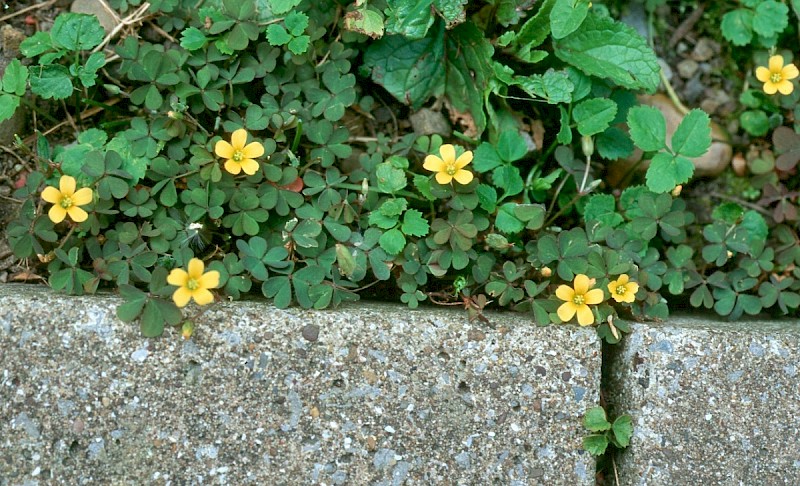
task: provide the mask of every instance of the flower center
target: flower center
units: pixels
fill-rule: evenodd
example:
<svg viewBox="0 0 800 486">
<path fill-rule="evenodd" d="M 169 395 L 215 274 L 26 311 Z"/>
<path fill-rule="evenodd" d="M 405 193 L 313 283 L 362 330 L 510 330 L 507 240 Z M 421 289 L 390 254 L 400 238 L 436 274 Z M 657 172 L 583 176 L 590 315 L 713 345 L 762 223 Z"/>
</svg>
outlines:
<svg viewBox="0 0 800 486">
<path fill-rule="evenodd" d="M 775 72 L 777 73 L 771 73 L 770 78 L 769 77 L 770 82 L 776 84 L 781 82 L 782 81 L 782 77 L 781 73 Z"/>
<path fill-rule="evenodd" d="M 240 150 L 238 150 L 233 153 L 232 158 L 235 162 L 240 162 L 244 159 L 244 155 L 242 151 Z"/>
<path fill-rule="evenodd" d="M 73 202 L 71 197 L 67 196 L 62 196 L 61 200 L 59 205 L 65 210 L 70 208 L 73 206 Z"/>
<path fill-rule="evenodd" d="M 200 287 L 199 282 L 195 279 L 191 278 L 187 280 L 186 286 L 190 291 L 194 291 Z"/>
<path fill-rule="evenodd" d="M 623 295 L 625 294 L 627 290 L 626 286 L 622 285 L 618 285 L 615 290 L 617 295 Z"/>
<path fill-rule="evenodd" d="M 454 162 L 447 164 L 445 171 L 449 176 L 454 176 L 455 174 L 458 170 Z"/>
<path fill-rule="evenodd" d="M 576 294 L 572 299 L 574 304 L 579 306 L 584 305 L 585 300 L 584 295 L 580 294 Z"/>
</svg>

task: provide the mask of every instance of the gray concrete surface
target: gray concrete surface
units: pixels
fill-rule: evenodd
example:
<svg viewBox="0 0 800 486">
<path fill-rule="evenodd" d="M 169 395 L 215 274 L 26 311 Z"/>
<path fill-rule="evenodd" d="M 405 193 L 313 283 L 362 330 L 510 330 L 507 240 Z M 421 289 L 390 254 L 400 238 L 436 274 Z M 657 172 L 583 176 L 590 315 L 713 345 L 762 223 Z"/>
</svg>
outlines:
<svg viewBox="0 0 800 486">
<path fill-rule="evenodd" d="M 334 311 L 279 310 L 264 303 L 220 303 L 199 319 L 195 336 L 186 342 L 172 329 L 159 339 L 142 339 L 135 325 L 120 323 L 114 315 L 115 297 L 66 297 L 32 286 L 0 285 L 0 485 L 69 484 L 335 484 L 416 485 L 439 484 L 593 485 L 595 462 L 581 447 L 581 419 L 586 409 L 598 403 L 601 355 L 594 329 L 574 326 L 536 328 L 525 316 L 488 314 L 496 329 L 468 320 L 464 311 L 431 309 L 411 310 L 394 305 L 360 304 Z"/>
<path fill-rule="evenodd" d="M 673 486 L 680 485 L 737 485 L 800 486 L 800 320 L 717 322 L 704 318 L 674 317 L 666 324 L 635 325 L 623 346 L 613 350 L 606 379 L 607 398 L 615 413 L 629 413 L 633 416 L 634 433 L 629 450 L 616 457 L 621 485 Z"/>
</svg>

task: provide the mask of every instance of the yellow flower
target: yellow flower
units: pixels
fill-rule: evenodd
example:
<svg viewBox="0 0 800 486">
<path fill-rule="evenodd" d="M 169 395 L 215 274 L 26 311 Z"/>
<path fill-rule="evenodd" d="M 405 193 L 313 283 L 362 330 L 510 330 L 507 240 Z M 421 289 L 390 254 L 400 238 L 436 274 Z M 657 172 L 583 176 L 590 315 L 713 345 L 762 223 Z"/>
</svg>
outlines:
<svg viewBox="0 0 800 486">
<path fill-rule="evenodd" d="M 601 303 L 604 299 L 604 295 L 602 289 L 596 289 L 590 290 L 594 283 L 593 279 L 590 280 L 585 274 L 578 274 L 574 280 L 574 288 L 564 285 L 559 286 L 556 291 L 556 296 L 565 302 L 558 308 L 557 313 L 560 319 L 564 322 L 571 320 L 577 313 L 578 323 L 582 326 L 587 326 L 594 323 L 594 315 L 589 306 Z"/>
<path fill-rule="evenodd" d="M 437 182 L 443 185 L 448 184 L 454 179 L 461 184 L 469 184 L 473 179 L 473 175 L 470 171 L 462 169 L 472 161 L 473 157 L 472 151 L 466 151 L 457 158 L 454 145 L 449 144 L 445 144 L 440 147 L 440 153 L 441 157 L 434 155 L 428 155 L 425 159 L 423 167 L 428 170 L 436 173 L 435 176 Z"/>
<path fill-rule="evenodd" d="M 53 204 L 49 211 L 48 215 L 53 223 L 59 223 L 64 220 L 68 214 L 73 221 L 80 223 L 87 220 L 88 216 L 87 212 L 79 207 L 90 203 L 93 198 L 93 191 L 89 188 L 82 188 L 76 191 L 76 181 L 72 176 L 62 175 L 59 181 L 59 188 L 49 186 L 44 189 L 41 195 L 43 200 Z"/>
<path fill-rule="evenodd" d="M 178 287 L 173 294 L 173 300 L 178 307 L 185 307 L 193 297 L 197 305 L 205 305 L 211 303 L 214 299 L 213 294 L 207 289 L 216 288 L 219 284 L 219 272 L 214 270 L 210 271 L 204 273 L 204 264 L 202 260 L 193 257 L 189 262 L 188 267 L 188 272 L 178 268 L 172 270 L 167 278 L 167 283 Z"/>
<path fill-rule="evenodd" d="M 258 142 L 253 142 L 247 145 L 247 133 L 245 129 L 239 129 L 234 131 L 231 137 L 231 144 L 223 140 L 218 141 L 215 146 L 215 152 L 217 156 L 227 159 L 224 165 L 225 168 L 230 174 L 237 175 L 243 170 L 247 175 L 253 175 L 259 170 L 259 163 L 253 159 L 264 155 L 264 148 L 262 144 Z"/>
<path fill-rule="evenodd" d="M 794 87 L 790 80 L 800 76 L 800 72 L 794 64 L 790 64 L 784 65 L 784 58 L 780 55 L 775 55 L 770 57 L 767 67 L 759 66 L 756 70 L 756 76 L 758 80 L 764 83 L 763 89 L 765 93 L 771 95 L 777 92 L 786 95 L 792 93 Z"/>
<path fill-rule="evenodd" d="M 608 285 L 608 289 L 612 297 L 616 302 L 625 303 L 631 303 L 635 301 L 635 294 L 639 288 L 639 284 L 635 282 L 629 282 L 629 278 L 627 274 L 621 274 L 617 280 L 611 281 Z"/>
</svg>

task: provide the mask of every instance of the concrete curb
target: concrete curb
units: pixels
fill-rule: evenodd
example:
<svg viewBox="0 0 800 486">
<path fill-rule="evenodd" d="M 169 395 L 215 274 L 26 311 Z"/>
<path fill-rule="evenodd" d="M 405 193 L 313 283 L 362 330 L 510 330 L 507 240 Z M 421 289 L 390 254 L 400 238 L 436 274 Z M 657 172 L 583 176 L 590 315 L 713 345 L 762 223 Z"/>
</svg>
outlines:
<svg viewBox="0 0 800 486">
<path fill-rule="evenodd" d="M 478 322 L 469 323 L 464 312 L 429 309 L 411 311 L 400 306 L 362 303 L 334 311 L 279 310 L 260 302 L 219 303 L 199 319 L 196 335 L 187 342 L 172 330 L 159 339 L 143 339 L 135 325 L 122 323 L 115 318 L 116 297 L 67 297 L 36 286 L 0 285 L 0 479 L 1 485 L 48 484 L 491 484 L 593 485 L 595 460 L 581 449 L 583 413 L 599 401 L 601 353 L 594 329 L 571 326 L 539 328 L 520 315 L 488 314 L 496 329 Z"/>
</svg>

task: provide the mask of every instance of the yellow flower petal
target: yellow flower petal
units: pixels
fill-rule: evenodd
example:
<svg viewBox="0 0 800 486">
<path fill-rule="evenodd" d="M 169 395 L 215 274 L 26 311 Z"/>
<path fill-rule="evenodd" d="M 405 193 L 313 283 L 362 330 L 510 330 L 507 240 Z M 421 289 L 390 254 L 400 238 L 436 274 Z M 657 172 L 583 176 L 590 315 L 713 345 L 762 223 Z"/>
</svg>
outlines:
<svg viewBox="0 0 800 486">
<path fill-rule="evenodd" d="M 204 265 L 203 261 L 197 258 L 192 258 L 188 264 L 188 275 L 189 279 L 199 280 L 202 276 L 204 272 Z"/>
<path fill-rule="evenodd" d="M 769 71 L 772 73 L 780 73 L 784 65 L 784 61 L 783 56 L 779 55 L 774 55 L 769 58 L 768 65 Z"/>
<path fill-rule="evenodd" d="M 440 154 L 442 159 L 446 164 L 455 160 L 456 153 L 455 148 L 452 144 L 445 144 L 440 147 Z"/>
<path fill-rule="evenodd" d="M 604 299 L 604 292 L 600 289 L 594 289 L 587 292 L 584 296 L 584 303 L 588 305 L 593 305 L 601 303 Z"/>
<path fill-rule="evenodd" d="M 764 85 L 763 89 L 766 94 L 771 95 L 776 93 L 777 91 L 777 85 L 771 82 L 766 82 Z"/>
<path fill-rule="evenodd" d="M 445 170 L 445 163 L 442 159 L 435 155 L 427 155 L 423 164 L 423 168 L 432 172 L 440 172 Z"/>
<path fill-rule="evenodd" d="M 208 290 L 203 288 L 199 288 L 193 292 L 192 296 L 198 305 L 206 305 L 212 303 L 214 300 L 213 294 Z"/>
<path fill-rule="evenodd" d="M 256 173 L 260 167 L 259 163 L 252 159 L 243 159 L 240 164 L 243 171 L 248 175 L 252 175 Z"/>
<path fill-rule="evenodd" d="M 590 279 L 586 275 L 582 274 L 578 274 L 574 280 L 574 288 L 575 294 L 582 295 L 587 293 L 589 289 L 590 285 Z"/>
<path fill-rule="evenodd" d="M 231 159 L 230 159 L 225 162 L 224 167 L 228 172 L 234 175 L 238 175 L 241 171 L 241 165 Z"/>
<path fill-rule="evenodd" d="M 76 182 L 74 178 L 70 176 L 64 175 L 60 178 L 59 184 L 61 195 L 71 196 L 75 191 L 76 186 Z"/>
<path fill-rule="evenodd" d="M 777 90 L 782 94 L 787 95 L 791 94 L 794 88 L 794 86 L 791 81 L 787 80 L 782 81 L 775 86 L 777 86 Z"/>
<path fill-rule="evenodd" d="M 220 276 L 219 272 L 215 270 L 211 270 L 202 275 L 198 280 L 198 284 L 203 288 L 207 289 L 216 288 L 219 286 L 219 280 Z"/>
<path fill-rule="evenodd" d="M 470 163 L 473 159 L 473 155 L 472 151 L 467 151 L 457 158 L 455 164 L 456 169 L 461 169 Z"/>
<path fill-rule="evenodd" d="M 586 304 L 578 307 L 577 311 L 578 323 L 582 326 L 586 326 L 590 325 L 594 323 L 594 315 L 590 308 Z"/>
<path fill-rule="evenodd" d="M 474 176 L 470 171 L 464 170 L 458 170 L 453 177 L 457 182 L 463 185 L 469 184 L 473 180 Z"/>
<path fill-rule="evenodd" d="M 232 145 L 226 141 L 220 139 L 215 145 L 215 154 L 220 157 L 228 159 L 232 158 L 234 153 L 234 149 Z"/>
<path fill-rule="evenodd" d="M 178 307 L 185 307 L 189 302 L 192 296 L 192 292 L 188 288 L 184 287 L 178 287 L 173 294 L 173 300 Z"/>
<path fill-rule="evenodd" d="M 770 78 L 771 74 L 768 68 L 761 66 L 756 68 L 756 78 L 761 82 L 762 82 L 766 83 Z"/>
<path fill-rule="evenodd" d="M 556 290 L 556 296 L 561 300 L 568 302 L 572 302 L 573 298 L 574 298 L 575 294 L 574 290 L 570 287 L 566 285 L 560 285 Z"/>
<path fill-rule="evenodd" d="M 783 67 L 781 74 L 782 78 L 786 80 L 790 80 L 800 76 L 800 72 L 794 64 L 790 63 Z"/>
<path fill-rule="evenodd" d="M 168 284 L 181 287 L 186 285 L 188 278 L 188 273 L 182 269 L 176 268 L 172 269 L 167 278 L 167 282 Z"/>
<path fill-rule="evenodd" d="M 567 322 L 572 319 L 576 312 L 578 308 L 574 303 L 570 302 L 566 302 L 557 309 L 557 314 L 559 318 L 562 322 Z"/>
<path fill-rule="evenodd" d="M 88 220 L 88 213 L 82 209 L 76 206 L 71 206 L 67 211 L 67 212 L 72 220 L 79 223 Z"/>
<path fill-rule="evenodd" d="M 639 288 L 639 284 L 635 282 L 629 282 L 627 286 L 628 291 L 632 294 L 634 294 L 638 292 Z"/>
<path fill-rule="evenodd" d="M 244 147 L 242 151 L 244 157 L 252 159 L 260 157 L 264 154 L 265 150 L 262 144 L 258 142 L 252 142 Z"/>
<path fill-rule="evenodd" d="M 435 176 L 436 181 L 441 185 L 445 185 L 450 184 L 453 178 L 454 177 L 450 175 L 445 172 L 437 172 Z"/>
<path fill-rule="evenodd" d="M 72 197 L 72 201 L 74 205 L 78 206 L 85 205 L 91 202 L 93 198 L 93 191 L 89 188 L 81 188 L 74 193 Z"/>
<path fill-rule="evenodd" d="M 48 186 L 42 192 L 41 196 L 43 200 L 47 202 L 56 204 L 60 203 L 62 197 L 61 193 L 58 189 L 54 187 Z"/>
<path fill-rule="evenodd" d="M 241 150 L 245 147 L 247 139 L 247 133 L 245 129 L 239 129 L 234 131 L 231 138 L 231 144 L 235 150 Z"/>
<path fill-rule="evenodd" d="M 617 285 L 626 285 L 629 281 L 629 276 L 626 274 L 620 274 L 616 281 Z"/>
<path fill-rule="evenodd" d="M 52 222 L 57 224 L 64 220 L 66 216 L 67 211 L 59 205 L 54 205 L 49 209 L 48 215 Z"/>
</svg>

